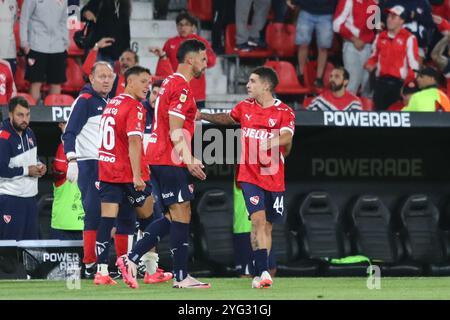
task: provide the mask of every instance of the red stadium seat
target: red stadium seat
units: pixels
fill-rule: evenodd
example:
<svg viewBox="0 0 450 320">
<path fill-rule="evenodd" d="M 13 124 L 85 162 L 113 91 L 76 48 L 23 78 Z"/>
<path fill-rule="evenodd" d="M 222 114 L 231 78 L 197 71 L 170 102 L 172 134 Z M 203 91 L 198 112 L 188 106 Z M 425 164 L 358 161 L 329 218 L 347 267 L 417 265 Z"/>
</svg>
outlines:
<svg viewBox="0 0 450 320">
<path fill-rule="evenodd" d="M 272 54 L 272 49 L 259 49 L 246 52 L 247 51 L 241 51 L 235 50 L 236 44 L 236 28 L 235 24 L 230 24 L 226 26 L 225 43 L 225 54 L 236 54 L 242 58 L 269 58 Z"/>
<path fill-rule="evenodd" d="M 291 57 L 295 55 L 297 51 L 297 47 L 295 43 L 296 28 L 293 24 L 275 23 L 271 23 L 267 26 L 266 33 L 266 40 L 268 45 L 273 51 L 276 56 L 281 57 Z"/>
<path fill-rule="evenodd" d="M 44 102 L 44 106 L 70 106 L 74 102 L 74 98 L 72 96 L 64 94 L 50 94 L 45 98 Z"/>
<path fill-rule="evenodd" d="M 28 103 L 32 106 L 35 106 L 36 104 L 36 102 L 32 96 L 28 93 L 23 92 L 19 92 L 18 91 L 17 96 L 20 96 L 26 99 Z"/>
<path fill-rule="evenodd" d="M 187 8 L 190 13 L 202 21 L 212 21 L 213 17 L 212 6 L 212 0 L 188 0 Z"/>
<path fill-rule="evenodd" d="M 271 67 L 277 72 L 279 80 L 279 84 L 275 89 L 275 93 L 279 94 L 292 95 L 300 95 L 305 94 L 310 92 L 310 89 L 301 85 L 298 80 L 297 75 L 294 66 L 290 62 L 284 61 L 266 61 L 265 66 Z"/>
<path fill-rule="evenodd" d="M 76 60 L 72 58 L 67 58 L 67 65 L 66 74 L 67 80 L 62 86 L 62 91 L 66 93 L 78 93 L 81 89 L 85 83 L 83 76 L 83 72 L 80 65 L 76 61 Z"/>
<path fill-rule="evenodd" d="M 84 55 L 84 50 L 79 48 L 74 41 L 73 38 L 74 33 L 84 28 L 84 23 L 80 23 L 80 28 L 78 29 L 69 29 L 69 40 L 70 42 L 68 50 L 68 55 L 71 56 L 80 56 L 80 57 Z"/>
<path fill-rule="evenodd" d="M 17 57 L 17 67 L 16 72 L 14 77 L 16 86 L 18 91 L 20 91 L 24 92 L 28 91 L 30 86 L 29 82 L 25 79 L 26 61 L 25 57 Z"/>
<path fill-rule="evenodd" d="M 373 101 L 369 98 L 364 97 L 360 97 L 360 98 L 362 105 L 362 109 L 365 111 L 373 111 L 374 109 L 374 105 Z"/>
<path fill-rule="evenodd" d="M 305 83 L 305 86 L 318 93 L 322 92 L 323 90 L 324 89 L 314 87 L 314 82 L 316 78 L 317 72 L 317 61 L 309 61 L 305 66 L 303 71 Z M 325 89 L 326 88 L 327 88 L 329 84 L 329 78 L 330 74 L 334 67 L 331 63 L 327 63 L 322 77 Z"/>
</svg>

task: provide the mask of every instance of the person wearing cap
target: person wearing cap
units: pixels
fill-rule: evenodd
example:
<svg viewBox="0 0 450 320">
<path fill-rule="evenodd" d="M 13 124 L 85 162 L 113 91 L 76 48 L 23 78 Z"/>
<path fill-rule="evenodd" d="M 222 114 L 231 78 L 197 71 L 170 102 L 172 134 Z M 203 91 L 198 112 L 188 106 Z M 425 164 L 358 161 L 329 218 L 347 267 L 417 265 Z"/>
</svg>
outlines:
<svg viewBox="0 0 450 320">
<path fill-rule="evenodd" d="M 387 111 L 401 111 L 404 107 L 408 105 L 412 95 L 419 91 L 419 89 L 416 84 L 415 81 L 410 81 L 403 86 L 401 90 L 401 99 L 396 102 L 389 107 Z"/>
<path fill-rule="evenodd" d="M 419 54 L 418 45 L 416 37 L 403 27 L 408 15 L 407 11 L 403 6 L 397 5 L 387 10 L 388 15 L 386 25 L 387 29 L 377 35 L 373 47 L 372 54 L 365 66 L 369 72 L 376 70 L 376 79 L 374 87 L 374 96 L 373 98 L 375 110 L 384 110 L 400 98 L 400 91 L 405 81 L 412 75 L 414 70 L 419 68 Z"/>
<path fill-rule="evenodd" d="M 417 78 L 416 80 L 420 91 L 412 95 L 412 96 L 408 104 L 402 111 L 412 112 L 415 111 L 428 112 L 443 111 L 450 112 L 450 101 L 446 94 L 438 88 L 438 83 L 440 75 L 438 71 L 431 67 L 425 67 L 417 71 Z"/>
</svg>

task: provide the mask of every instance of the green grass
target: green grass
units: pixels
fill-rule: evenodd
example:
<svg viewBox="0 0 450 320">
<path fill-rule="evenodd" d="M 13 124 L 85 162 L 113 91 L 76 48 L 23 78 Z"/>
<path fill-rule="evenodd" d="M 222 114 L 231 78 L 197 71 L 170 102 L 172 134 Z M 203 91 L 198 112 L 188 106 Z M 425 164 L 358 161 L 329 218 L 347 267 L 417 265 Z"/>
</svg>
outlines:
<svg viewBox="0 0 450 320">
<path fill-rule="evenodd" d="M 212 289 L 194 290 L 171 289 L 171 282 L 154 285 L 145 285 L 140 280 L 140 288 L 136 290 L 128 289 L 121 280 L 116 286 L 95 286 L 92 281 L 81 280 L 81 289 L 69 290 L 64 281 L 29 280 L 13 281 L 0 281 L 0 299 L 39 299 L 90 300 L 97 299 L 104 300 L 147 299 L 190 300 L 252 300 L 333 299 L 344 300 L 367 299 L 450 299 L 450 278 L 381 278 L 381 290 L 368 290 L 366 284 L 366 278 L 276 278 L 272 288 L 263 290 L 251 289 L 251 279 L 214 278 L 210 279 L 201 278 L 201 280 L 210 281 L 212 285 Z"/>
</svg>

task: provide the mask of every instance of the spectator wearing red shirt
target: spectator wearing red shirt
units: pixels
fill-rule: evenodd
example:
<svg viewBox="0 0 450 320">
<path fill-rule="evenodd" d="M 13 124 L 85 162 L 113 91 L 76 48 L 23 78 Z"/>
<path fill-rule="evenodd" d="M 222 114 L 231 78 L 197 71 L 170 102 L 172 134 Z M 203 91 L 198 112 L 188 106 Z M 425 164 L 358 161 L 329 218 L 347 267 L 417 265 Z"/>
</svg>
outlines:
<svg viewBox="0 0 450 320">
<path fill-rule="evenodd" d="M 330 75 L 329 88 L 330 90 L 325 91 L 320 95 L 314 99 L 308 108 L 308 110 L 319 111 L 362 111 L 362 104 L 359 98 L 346 89 L 349 83 L 349 72 L 343 67 L 335 67 Z"/>
<path fill-rule="evenodd" d="M 407 11 L 403 6 L 398 5 L 386 10 L 388 14 L 387 23 L 387 30 L 378 34 L 374 42 L 372 54 L 365 66 L 369 72 L 376 70 L 376 80 L 374 90 L 374 104 L 375 110 L 385 110 L 400 98 L 400 90 L 404 83 L 409 78 L 413 76 L 413 70 L 419 69 L 419 53 L 417 39 L 410 32 L 403 28 L 404 23 L 408 16 Z"/>
<path fill-rule="evenodd" d="M 335 14 L 333 24 L 333 30 L 341 35 L 344 40 L 343 49 L 343 60 L 345 69 L 349 72 L 350 77 L 347 89 L 355 95 L 361 87 L 361 96 L 368 97 L 370 94 L 369 81 L 369 73 L 364 70 L 364 66 L 371 54 L 371 45 L 376 37 L 373 29 L 369 28 L 367 21 L 369 21 L 372 14 L 369 8 L 378 4 L 375 0 L 362 1 L 352 0 L 339 0 Z"/>
<path fill-rule="evenodd" d="M 7 105 L 10 98 L 16 96 L 16 88 L 11 68 L 9 62 L 0 58 L 0 105 Z"/>
<path fill-rule="evenodd" d="M 156 72 L 156 76 L 161 76 L 165 77 L 172 74 L 177 69 L 178 65 L 177 53 L 181 43 L 188 39 L 195 39 L 200 41 L 205 44 L 208 59 L 207 63 L 207 67 L 210 68 L 214 66 L 216 62 L 216 56 L 209 43 L 206 39 L 194 34 L 196 20 L 188 13 L 182 12 L 177 16 L 176 21 L 178 36 L 168 39 L 162 48 L 153 47 L 149 48 L 151 52 L 160 57 Z M 205 107 L 206 91 L 206 83 L 205 76 L 204 74 L 198 79 L 195 78 L 191 80 L 190 85 L 198 108 L 201 109 Z M 167 66 L 166 62 L 167 58 L 170 61 L 171 69 L 166 68 Z M 160 64 L 164 64 L 164 69 Z"/>
</svg>

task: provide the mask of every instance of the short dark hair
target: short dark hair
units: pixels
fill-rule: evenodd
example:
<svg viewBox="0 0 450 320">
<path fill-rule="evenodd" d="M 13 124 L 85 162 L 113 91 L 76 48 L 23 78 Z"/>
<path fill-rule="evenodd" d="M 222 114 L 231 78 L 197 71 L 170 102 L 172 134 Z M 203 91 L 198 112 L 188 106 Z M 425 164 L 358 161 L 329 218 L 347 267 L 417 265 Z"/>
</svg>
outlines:
<svg viewBox="0 0 450 320">
<path fill-rule="evenodd" d="M 190 24 L 195 25 L 196 25 L 197 21 L 195 17 L 190 14 L 189 12 L 183 11 L 181 13 L 177 15 L 176 20 L 176 24 L 178 24 L 183 20 L 187 20 Z"/>
<path fill-rule="evenodd" d="M 198 52 L 206 50 L 206 47 L 204 43 L 198 40 L 194 39 L 188 39 L 190 40 L 185 40 L 180 46 L 177 52 L 177 57 L 178 63 L 183 63 L 186 57 L 186 55 L 192 52 L 198 53 Z"/>
<path fill-rule="evenodd" d="M 126 52 L 129 52 L 133 54 L 137 65 L 139 62 L 139 57 L 137 53 L 138 52 L 136 52 L 130 48 L 125 49 L 122 53 L 122 54 Z"/>
<path fill-rule="evenodd" d="M 151 84 L 152 88 L 155 87 L 161 87 L 163 82 L 163 80 L 157 80 L 155 81 Z"/>
<path fill-rule="evenodd" d="M 264 66 L 260 66 L 262 67 L 258 67 L 251 72 L 252 74 L 256 74 L 257 75 L 263 80 L 269 82 L 271 91 L 272 93 L 277 85 L 278 85 L 279 81 L 278 76 L 276 72 L 273 68 Z"/>
<path fill-rule="evenodd" d="M 130 68 L 126 71 L 124 75 L 125 79 L 125 83 L 127 87 L 128 82 L 128 78 L 132 75 L 139 75 L 143 73 L 147 73 L 147 74 L 151 75 L 151 73 L 149 69 L 137 65 Z"/>
<path fill-rule="evenodd" d="M 343 72 L 344 81 L 345 80 L 349 80 L 350 76 L 348 71 L 346 70 L 344 66 L 337 66 L 333 68 L 336 70 L 338 70 Z"/>
<path fill-rule="evenodd" d="M 19 105 L 27 109 L 31 109 L 30 108 L 28 101 L 25 98 L 20 96 L 17 96 L 10 99 L 8 104 L 9 112 L 14 112 L 14 111 L 18 104 Z"/>
</svg>

